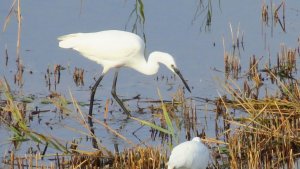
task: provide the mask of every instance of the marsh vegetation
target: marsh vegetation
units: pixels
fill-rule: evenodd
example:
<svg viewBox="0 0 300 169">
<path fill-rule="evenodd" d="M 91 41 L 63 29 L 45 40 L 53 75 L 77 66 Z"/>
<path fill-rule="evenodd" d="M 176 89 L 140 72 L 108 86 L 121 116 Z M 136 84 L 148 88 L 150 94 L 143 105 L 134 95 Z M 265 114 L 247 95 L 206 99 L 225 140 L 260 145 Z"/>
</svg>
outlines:
<svg viewBox="0 0 300 169">
<path fill-rule="evenodd" d="M 300 107 L 299 68 L 300 47 L 299 2 L 279 0 L 278 1 L 266 0 L 258 4 L 248 0 L 249 11 L 243 10 L 246 5 L 234 0 L 226 1 L 197 0 L 192 2 L 151 2 L 139 0 L 129 2 L 89 2 L 81 1 L 70 4 L 63 2 L 46 3 L 34 1 L 30 3 L 17 0 L 12 1 L 4 0 L 0 6 L 0 24 L 3 29 L 0 39 L 0 48 L 2 55 L 0 59 L 0 149 L 2 162 L 0 166 L 6 168 L 161 168 L 166 168 L 169 154 L 173 147 L 183 141 L 199 136 L 211 151 L 211 157 L 208 168 L 298 168 L 300 149 Z M 192 87 L 192 94 L 187 93 L 179 78 L 163 70 L 155 76 L 147 78 L 125 68 L 118 91 L 126 106 L 132 112 L 132 117 L 127 117 L 110 95 L 111 79 L 105 79 L 96 96 L 92 116 L 88 113 L 90 89 L 101 71 L 99 65 L 87 61 L 72 53 L 64 54 L 58 48 L 56 38 L 60 35 L 76 31 L 89 32 L 112 28 L 133 32 L 141 36 L 146 44 L 146 53 L 156 48 L 167 50 L 174 54 L 188 82 Z M 124 17 L 117 16 L 115 11 L 122 13 Z M 237 10 L 233 10 L 231 6 L 236 6 Z M 61 7 L 68 5 L 68 9 Z"/>
</svg>

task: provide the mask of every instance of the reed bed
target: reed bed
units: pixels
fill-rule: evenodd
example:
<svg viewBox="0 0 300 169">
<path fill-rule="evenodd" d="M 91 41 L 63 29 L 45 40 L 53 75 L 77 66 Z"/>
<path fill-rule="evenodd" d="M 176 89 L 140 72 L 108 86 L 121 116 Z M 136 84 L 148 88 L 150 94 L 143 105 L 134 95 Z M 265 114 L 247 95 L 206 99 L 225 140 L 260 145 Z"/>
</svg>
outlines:
<svg viewBox="0 0 300 169">
<path fill-rule="evenodd" d="M 288 168 L 295 168 L 294 163 L 299 156 L 300 140 L 300 106 L 299 102 L 295 102 L 290 100 L 274 98 L 255 99 L 251 99 L 243 97 L 240 97 L 238 93 L 230 88 L 227 88 L 229 92 L 233 95 L 234 99 L 230 101 L 224 101 L 224 105 L 228 113 L 232 108 L 241 112 L 240 117 L 233 116 L 227 117 L 226 123 L 231 125 L 230 133 L 231 133 L 227 140 L 230 160 L 229 160 L 231 168 L 280 168 L 284 166 Z"/>
<path fill-rule="evenodd" d="M 250 58 L 249 70 L 243 75 L 239 74 L 239 82 L 228 77 L 222 87 L 226 93 L 215 102 L 219 114 L 223 115 L 225 132 L 224 137 L 227 144 L 228 166 L 232 168 L 297 168 L 296 162 L 299 158 L 300 152 L 300 91 L 297 78 L 297 48 L 289 48 L 281 44 L 277 57 L 277 61 L 272 67 L 270 63 L 263 65 L 259 63 L 261 59 L 254 56 Z"/>
<path fill-rule="evenodd" d="M 216 139 L 207 138 L 203 128 L 201 132 L 197 127 L 198 117 L 196 106 L 192 99 L 186 99 L 183 89 L 174 94 L 174 100 L 166 103 L 161 100 L 156 101 L 161 105 L 155 107 L 151 106 L 147 108 L 159 120 L 143 120 L 132 117 L 131 120 L 135 120 L 143 125 L 150 127 L 151 138 L 154 140 L 158 133 L 160 139 L 164 142 L 178 142 L 176 132 L 184 130 L 187 141 L 196 135 L 205 138 L 205 143 L 216 144 L 217 155 L 213 157 L 210 168 L 297 168 L 295 162 L 299 159 L 300 151 L 300 90 L 298 80 L 296 76 L 297 70 L 297 53 L 299 57 L 299 48 L 288 48 L 284 45 L 280 46 L 280 51 L 277 56 L 277 63 L 272 67 L 270 63 L 265 64 L 263 68 L 259 68 L 261 59 L 254 55 L 250 57 L 248 73 L 241 75 L 240 52 L 244 47 L 244 33 L 238 28 L 235 34 L 230 23 L 230 28 L 232 40 L 232 52 L 226 52 L 224 41 L 224 69 L 226 81 L 223 87 L 226 93 L 225 95 L 212 101 L 216 106 L 216 116 L 223 116 L 223 141 Z M 42 152 L 29 152 L 23 156 L 15 154 L 15 149 L 3 155 L 2 163 L 11 168 L 122 168 L 127 169 L 167 168 L 168 154 L 165 147 L 135 146 L 130 140 L 113 129 L 104 122 L 94 119 L 95 124 L 99 124 L 119 138 L 127 142 L 131 147 L 119 152 L 117 148 L 114 153 L 108 150 L 100 144 L 92 130 L 92 126 L 85 126 L 91 133 L 85 133 L 87 137 L 94 138 L 100 149 L 93 151 L 80 151 L 75 143 L 68 148 L 56 139 L 36 132 L 28 127 L 26 104 L 15 100 L 8 84 L 5 80 L 0 80 L 0 96 L 4 93 L 6 99 L 0 101 L 0 124 L 6 126 L 13 135 L 11 141 L 16 149 L 23 142 L 30 140 L 45 147 Z M 18 30 L 16 53 L 17 70 L 14 76 L 14 80 L 17 85 L 22 86 L 23 82 L 24 65 L 22 64 L 20 50 L 21 28 L 22 22 L 20 0 L 15 0 L 6 19 L 3 30 L 5 31 L 13 12 L 17 12 Z M 281 28 L 285 33 L 285 1 L 276 6 L 271 1 L 269 6 L 263 1 L 261 12 L 262 22 L 268 26 L 270 21 L 273 28 L 278 22 Z M 130 15 L 128 22 L 134 22 L 132 32 L 143 32 L 145 20 L 144 5 L 141 0 L 136 0 L 136 5 Z M 49 91 L 59 83 L 61 76 L 60 71 L 64 69 L 59 65 L 54 65 L 53 72 L 48 68 L 45 78 Z M 52 93 L 47 101 L 59 109 L 60 113 L 68 115 L 70 111 L 67 107 L 68 101 L 58 93 Z M 74 68 L 73 79 L 77 86 L 84 86 L 84 70 L 80 68 Z M 210 29 L 212 14 L 211 1 L 208 1 L 206 20 L 206 28 Z M 264 88 L 264 84 L 273 84 L 278 90 L 272 94 L 267 87 Z M 48 145 L 57 150 L 61 154 L 46 154 Z M 106 120 L 108 111 L 109 99 L 106 104 L 104 120 Z M 5 53 L 6 66 L 8 61 L 8 51 L 6 48 Z M 242 83 L 234 82 L 231 77 L 236 80 L 244 79 Z M 73 102 L 79 112 L 84 116 L 77 104 Z M 217 160 L 221 155 L 229 157 Z M 196 11 L 195 19 L 199 16 Z M 137 29 L 140 23 L 141 30 Z M 144 32 L 142 37 L 146 40 Z M 50 160 L 45 163 L 44 159 Z"/>
<path fill-rule="evenodd" d="M 25 168 L 72 168 L 89 168 L 94 169 L 98 168 L 115 169 L 146 169 L 155 168 L 153 169 L 162 168 L 166 168 L 166 164 L 167 158 L 166 152 L 162 152 L 161 148 L 147 147 L 137 147 L 126 149 L 121 153 L 115 153 L 114 155 L 108 156 L 104 155 L 102 151 L 74 153 L 71 155 L 54 155 L 45 157 L 39 154 L 34 155 L 30 154 L 22 156 L 16 156 L 13 152 L 4 159 L 2 161 L 6 166 L 10 166 L 12 168 L 24 169 Z M 46 162 L 42 160 L 46 158 L 53 162 Z"/>
</svg>

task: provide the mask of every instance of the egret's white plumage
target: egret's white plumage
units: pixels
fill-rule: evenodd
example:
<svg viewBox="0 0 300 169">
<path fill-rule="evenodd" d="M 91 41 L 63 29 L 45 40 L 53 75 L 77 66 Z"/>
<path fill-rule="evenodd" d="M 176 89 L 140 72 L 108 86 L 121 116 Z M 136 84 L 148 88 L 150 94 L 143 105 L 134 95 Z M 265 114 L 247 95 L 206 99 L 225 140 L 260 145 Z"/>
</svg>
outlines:
<svg viewBox="0 0 300 169">
<path fill-rule="evenodd" d="M 168 165 L 168 169 L 204 169 L 208 166 L 209 158 L 209 151 L 207 147 L 202 143 L 200 137 L 196 137 L 191 140 L 192 141 L 187 141 L 180 144 L 173 148 L 173 149 L 169 158 Z"/>
<path fill-rule="evenodd" d="M 103 74 L 107 72 L 111 68 L 124 66 L 132 68 L 144 74 L 148 75 L 152 75 L 157 73 L 159 67 L 158 63 L 165 64 L 173 73 L 174 71 L 171 67 L 173 64 L 176 68 L 176 64 L 173 58 L 170 54 L 162 52 L 153 52 L 149 55 L 148 62 L 145 59 L 144 55 L 144 51 L 145 45 L 142 39 L 137 35 L 133 33 L 123 31 L 115 30 L 109 30 L 105 31 L 91 33 L 78 33 L 66 35 L 62 36 L 57 39 L 61 42 L 58 43 L 61 48 L 71 48 L 77 51 L 87 58 L 94 61 L 103 66 Z"/>
<path fill-rule="evenodd" d="M 92 33 L 78 33 L 66 35 L 59 37 L 58 40 L 60 40 L 59 45 L 62 48 L 71 48 L 77 51 L 87 58 L 94 61 L 103 66 L 103 73 L 106 73 L 110 68 L 117 67 L 126 66 L 131 67 L 131 65 L 135 65 L 133 61 L 139 62 L 143 61 L 144 43 L 140 37 L 132 33 L 114 30 L 110 30 L 108 31 L 104 31 Z M 138 61 L 135 60 L 138 59 Z"/>
<path fill-rule="evenodd" d="M 123 31 L 115 30 L 109 30 L 105 31 L 90 33 L 78 33 L 66 35 L 62 36 L 58 38 L 59 42 L 59 46 L 62 48 L 70 48 L 75 50 L 82 54 L 83 56 L 100 64 L 103 66 L 102 74 L 94 86 L 92 92 L 91 96 L 91 100 L 93 100 L 95 90 L 99 84 L 105 74 L 112 68 L 119 68 L 124 66 L 132 68 L 143 74 L 148 75 L 152 75 L 158 72 L 159 66 L 159 62 L 163 64 L 174 73 L 175 73 L 180 77 L 188 91 L 190 90 L 187 84 L 183 78 L 180 72 L 177 68 L 174 58 L 170 54 L 162 52 L 156 51 L 151 53 L 146 61 L 144 54 L 145 45 L 142 39 L 137 35 L 133 33 Z M 115 91 L 115 85 L 118 75 L 116 71 L 112 93 L 114 97 L 121 106 L 125 112 L 129 115 L 128 111 L 126 111 L 120 100 L 117 97 Z"/>
</svg>

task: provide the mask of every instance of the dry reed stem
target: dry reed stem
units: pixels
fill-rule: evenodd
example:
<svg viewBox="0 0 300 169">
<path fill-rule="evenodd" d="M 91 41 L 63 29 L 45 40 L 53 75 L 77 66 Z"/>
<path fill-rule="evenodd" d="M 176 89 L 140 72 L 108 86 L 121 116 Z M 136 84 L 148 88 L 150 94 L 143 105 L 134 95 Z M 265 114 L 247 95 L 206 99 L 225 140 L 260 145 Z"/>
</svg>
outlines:
<svg viewBox="0 0 300 169">
<path fill-rule="evenodd" d="M 93 119 L 95 122 L 101 125 L 113 134 L 123 140 L 129 144 L 133 144 L 134 143 L 127 138 L 112 128 L 107 124 L 97 119 Z"/>
<path fill-rule="evenodd" d="M 230 164 L 232 168 L 248 167 L 253 168 L 261 168 L 263 164 L 267 166 L 278 167 L 286 163 L 290 169 L 294 166 L 293 162 L 295 157 L 291 144 L 300 145 L 299 128 L 295 128 L 294 122 L 298 123 L 300 115 L 300 104 L 287 100 L 283 100 L 272 98 L 257 100 L 244 98 L 241 93 L 234 89 L 231 85 L 227 85 L 226 89 L 233 97 L 235 101 L 224 102 L 227 108 L 240 109 L 249 115 L 249 117 L 243 117 L 243 121 L 238 121 L 234 118 L 228 122 L 238 127 L 230 132 L 235 134 L 228 140 L 229 146 Z M 263 161 L 262 155 L 266 149 L 276 150 L 272 156 L 271 160 L 267 158 Z M 233 145 L 243 145 L 242 148 L 236 147 Z M 279 144 L 272 144 L 275 140 Z M 283 153 L 288 152 L 287 155 Z"/>
</svg>

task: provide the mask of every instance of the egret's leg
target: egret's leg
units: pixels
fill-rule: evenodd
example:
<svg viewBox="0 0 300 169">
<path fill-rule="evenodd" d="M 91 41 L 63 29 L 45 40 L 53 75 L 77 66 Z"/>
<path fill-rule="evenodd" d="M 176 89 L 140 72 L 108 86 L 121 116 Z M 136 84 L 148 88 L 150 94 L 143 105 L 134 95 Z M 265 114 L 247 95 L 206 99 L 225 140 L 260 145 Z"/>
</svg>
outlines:
<svg viewBox="0 0 300 169">
<path fill-rule="evenodd" d="M 94 85 L 91 90 L 90 100 L 89 115 L 91 119 L 92 116 L 93 106 L 94 98 L 97 88 L 99 85 L 104 76 L 104 74 L 102 74 L 99 78 Z"/>
<path fill-rule="evenodd" d="M 92 139 L 93 147 L 97 149 L 98 149 L 98 143 L 96 139 L 95 133 L 93 127 L 92 116 L 93 106 L 94 98 L 97 88 L 99 85 L 104 76 L 104 74 L 102 74 L 98 79 L 94 85 L 91 90 L 90 101 L 89 113 L 88 120 L 89 125 L 91 134 L 93 136 Z"/>
<path fill-rule="evenodd" d="M 131 115 L 127 109 L 125 107 L 123 103 L 119 98 L 116 93 L 116 86 L 118 74 L 118 70 L 116 70 L 114 77 L 112 89 L 111 93 L 115 100 L 116 100 L 123 110 L 127 115 L 129 118 Z"/>
</svg>

